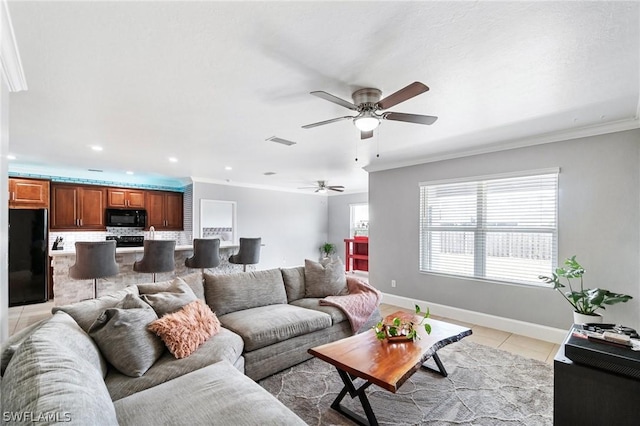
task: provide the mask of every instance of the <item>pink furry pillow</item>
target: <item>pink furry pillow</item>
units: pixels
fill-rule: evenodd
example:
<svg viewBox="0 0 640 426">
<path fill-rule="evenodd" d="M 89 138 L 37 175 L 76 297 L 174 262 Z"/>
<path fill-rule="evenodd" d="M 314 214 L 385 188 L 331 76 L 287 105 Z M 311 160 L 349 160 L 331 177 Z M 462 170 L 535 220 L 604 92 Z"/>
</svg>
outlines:
<svg viewBox="0 0 640 426">
<path fill-rule="evenodd" d="M 164 315 L 163 317 L 150 323 L 148 329 L 159 336 L 163 341 L 171 353 L 178 359 L 185 358 L 195 351 L 212 336 L 219 332 L 220 327 L 220 323 L 217 317 L 203 301 L 198 299 L 186 305 L 176 312 Z"/>
</svg>

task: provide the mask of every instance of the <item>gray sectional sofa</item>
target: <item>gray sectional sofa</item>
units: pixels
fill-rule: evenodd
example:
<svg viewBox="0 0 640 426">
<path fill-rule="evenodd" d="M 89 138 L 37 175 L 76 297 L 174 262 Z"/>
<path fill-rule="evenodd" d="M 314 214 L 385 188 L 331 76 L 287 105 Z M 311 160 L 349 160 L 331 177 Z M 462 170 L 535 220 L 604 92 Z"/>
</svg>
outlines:
<svg viewBox="0 0 640 426">
<path fill-rule="evenodd" d="M 308 348 L 351 335 L 351 327 L 344 313 L 337 308 L 319 305 L 318 298 L 306 298 L 304 267 L 224 275 L 192 274 L 183 278 L 197 297 L 205 301 L 217 315 L 223 328 L 188 357 L 177 360 L 168 350 L 140 377 L 129 377 L 108 364 L 96 344 L 87 332 L 94 321 L 105 309 L 115 307 L 129 294 L 137 294 L 154 287 L 168 286 L 170 282 L 133 286 L 109 296 L 56 308 L 52 317 L 13 337 L 2 346 L 2 369 L 1 398 L 4 413 L 16 413 L 13 418 L 2 418 L 8 424 L 30 423 L 29 416 L 43 423 L 146 425 L 173 424 L 305 424 L 298 417 L 252 380 L 258 380 L 310 358 Z M 363 330 L 376 323 L 381 316 L 376 308 Z"/>
</svg>

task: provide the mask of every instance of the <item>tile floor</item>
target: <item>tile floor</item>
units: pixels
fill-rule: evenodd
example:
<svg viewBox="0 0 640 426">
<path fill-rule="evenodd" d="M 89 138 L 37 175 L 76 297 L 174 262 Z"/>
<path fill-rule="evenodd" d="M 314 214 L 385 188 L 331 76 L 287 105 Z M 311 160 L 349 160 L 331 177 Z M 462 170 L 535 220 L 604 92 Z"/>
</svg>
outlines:
<svg viewBox="0 0 640 426">
<path fill-rule="evenodd" d="M 455 318 L 444 318 L 433 315 L 432 318 L 465 326 L 472 329 L 473 334 L 465 339 L 484 345 L 500 349 L 523 356 L 553 364 L 553 359 L 559 347 L 559 345 L 519 335 L 456 320 Z M 51 315 L 52 301 L 51 302 L 9 308 L 9 334 L 11 335 L 34 323 Z M 402 309 L 394 305 L 382 304 L 380 308 L 382 315 L 385 316 Z"/>
</svg>

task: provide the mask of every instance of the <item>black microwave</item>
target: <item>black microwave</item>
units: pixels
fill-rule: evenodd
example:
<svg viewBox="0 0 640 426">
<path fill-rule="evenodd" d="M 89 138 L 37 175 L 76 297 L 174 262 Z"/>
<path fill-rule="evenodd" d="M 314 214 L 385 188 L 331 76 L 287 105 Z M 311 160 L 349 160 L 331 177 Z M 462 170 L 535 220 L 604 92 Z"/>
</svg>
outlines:
<svg viewBox="0 0 640 426">
<path fill-rule="evenodd" d="M 122 209 L 106 209 L 106 226 L 111 227 L 146 227 L 146 217 L 147 215 L 146 210 Z"/>
</svg>

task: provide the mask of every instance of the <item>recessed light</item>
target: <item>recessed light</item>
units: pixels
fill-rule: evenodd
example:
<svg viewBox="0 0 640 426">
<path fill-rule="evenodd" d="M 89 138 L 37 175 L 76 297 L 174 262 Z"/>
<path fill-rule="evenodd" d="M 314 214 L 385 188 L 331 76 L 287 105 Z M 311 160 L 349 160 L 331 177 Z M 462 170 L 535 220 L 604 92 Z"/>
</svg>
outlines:
<svg viewBox="0 0 640 426">
<path fill-rule="evenodd" d="M 14 160 L 17 158 L 15 157 L 17 156 L 13 155 L 10 154 L 5 157 L 9 160 Z"/>
<path fill-rule="evenodd" d="M 225 167 L 224 169 L 228 171 L 232 170 L 232 167 L 230 166 L 225 166 Z"/>
<path fill-rule="evenodd" d="M 133 171 L 126 171 L 126 174 L 131 175 L 135 174 L 134 173 Z"/>
<path fill-rule="evenodd" d="M 174 163 L 179 161 L 178 160 L 178 159 L 174 157 L 169 157 L 168 161 L 169 159 L 169 161 Z"/>
<path fill-rule="evenodd" d="M 103 151 L 103 147 L 97 145 L 93 145 L 92 147 L 91 145 L 91 149 L 98 152 Z"/>
</svg>

